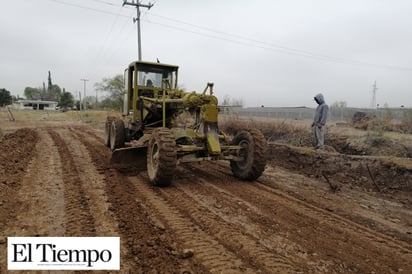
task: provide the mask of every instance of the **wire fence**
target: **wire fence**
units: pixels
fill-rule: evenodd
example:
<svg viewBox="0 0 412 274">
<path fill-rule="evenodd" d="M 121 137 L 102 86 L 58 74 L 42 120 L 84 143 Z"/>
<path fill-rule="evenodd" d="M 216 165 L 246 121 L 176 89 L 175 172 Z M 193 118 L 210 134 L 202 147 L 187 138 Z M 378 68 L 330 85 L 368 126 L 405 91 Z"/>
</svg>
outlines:
<svg viewBox="0 0 412 274">
<path fill-rule="evenodd" d="M 331 107 L 329 114 L 329 121 L 336 122 L 347 122 L 351 121 L 355 114 L 361 112 L 369 116 L 375 116 L 383 119 L 388 118 L 397 121 L 402 121 L 412 113 L 412 109 L 404 108 L 388 108 L 374 109 L 352 108 L 341 108 Z M 255 117 L 261 117 L 296 120 L 312 120 L 315 113 L 315 108 L 300 107 L 290 108 L 279 108 L 265 107 L 263 108 L 241 108 L 233 109 L 232 112 L 240 116 Z"/>
</svg>

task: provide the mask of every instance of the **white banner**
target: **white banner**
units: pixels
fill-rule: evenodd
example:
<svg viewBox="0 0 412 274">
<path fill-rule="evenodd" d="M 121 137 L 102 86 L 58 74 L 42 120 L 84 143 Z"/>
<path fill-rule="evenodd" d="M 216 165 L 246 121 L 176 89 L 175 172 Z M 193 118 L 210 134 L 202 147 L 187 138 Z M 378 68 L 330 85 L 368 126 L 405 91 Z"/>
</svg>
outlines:
<svg viewBox="0 0 412 274">
<path fill-rule="evenodd" d="M 120 270 L 120 237 L 8 237 L 8 270 Z"/>
</svg>

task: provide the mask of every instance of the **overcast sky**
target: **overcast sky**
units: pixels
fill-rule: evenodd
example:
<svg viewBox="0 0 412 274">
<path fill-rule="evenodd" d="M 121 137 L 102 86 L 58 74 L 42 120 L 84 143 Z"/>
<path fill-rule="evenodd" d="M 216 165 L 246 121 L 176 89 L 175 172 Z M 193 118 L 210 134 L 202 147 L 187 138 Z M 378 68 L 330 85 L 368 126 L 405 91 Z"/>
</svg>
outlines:
<svg viewBox="0 0 412 274">
<path fill-rule="evenodd" d="M 221 100 L 226 96 L 243 101 L 245 106 L 301 106 L 316 107 L 312 97 L 321 91 L 330 105 L 338 101 L 346 101 L 349 107 L 371 107 L 373 84 L 377 82 L 376 103 L 393 107 L 405 106 L 412 107 L 412 0 L 216 0 L 156 0 L 151 10 L 142 8 L 141 22 L 143 60 L 175 64 L 180 66 L 179 83 L 188 91 L 202 91 L 209 80 L 215 83 L 214 91 Z M 132 7 L 122 7 L 123 0 L 40 0 L 22 1 L 0 0 L 0 87 L 22 96 L 25 87 L 41 87 L 50 69 L 54 83 L 78 96 L 79 91 L 83 92 L 83 82 L 79 79 L 87 79 L 87 95 L 95 96 L 94 83 L 99 82 L 104 78 L 121 74 L 130 62 L 137 59 L 137 42 L 136 25 L 132 22 L 137 10 Z M 144 5 L 150 1 L 140 1 Z"/>
</svg>

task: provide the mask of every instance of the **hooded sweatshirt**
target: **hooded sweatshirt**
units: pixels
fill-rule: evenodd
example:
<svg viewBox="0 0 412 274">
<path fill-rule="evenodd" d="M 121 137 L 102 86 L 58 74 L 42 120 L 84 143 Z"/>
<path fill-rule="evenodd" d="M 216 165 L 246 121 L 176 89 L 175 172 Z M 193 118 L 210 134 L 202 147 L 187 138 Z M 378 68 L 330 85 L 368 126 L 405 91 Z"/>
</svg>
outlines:
<svg viewBox="0 0 412 274">
<path fill-rule="evenodd" d="M 326 123 L 328 116 L 329 108 L 327 104 L 325 102 L 323 94 L 319 93 L 314 98 L 318 104 L 318 106 L 316 109 L 315 115 L 314 118 L 314 125 L 319 127 L 320 126 L 324 126 Z"/>
</svg>

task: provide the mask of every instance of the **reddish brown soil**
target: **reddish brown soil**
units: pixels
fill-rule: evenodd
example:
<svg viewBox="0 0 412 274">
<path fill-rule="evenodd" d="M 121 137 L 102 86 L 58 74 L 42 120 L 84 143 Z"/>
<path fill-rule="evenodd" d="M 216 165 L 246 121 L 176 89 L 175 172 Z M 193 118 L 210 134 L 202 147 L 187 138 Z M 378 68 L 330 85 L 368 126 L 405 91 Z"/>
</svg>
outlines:
<svg viewBox="0 0 412 274">
<path fill-rule="evenodd" d="M 6 273 L 6 236 L 121 236 L 121 273 L 399 273 L 412 273 L 412 232 L 411 173 L 408 160 L 402 165 L 388 164 L 387 159 L 355 158 L 332 153 L 319 153 L 282 146 L 272 146 L 269 163 L 263 175 L 256 182 L 242 182 L 233 177 L 228 162 L 212 162 L 178 166 L 172 186 L 165 188 L 150 187 L 145 169 L 141 166 L 110 164 L 111 151 L 103 145 L 103 127 L 66 125 L 58 127 L 40 127 L 36 129 L 21 129 L 0 139 L 0 273 Z M 365 170 L 365 164 L 370 167 L 376 186 Z M 184 256 L 184 249 L 191 249 L 194 256 Z M 336 185 L 335 191 L 331 191 L 331 185 Z M 119 273 L 103 271 L 97 273 Z"/>
</svg>

